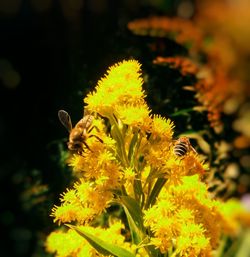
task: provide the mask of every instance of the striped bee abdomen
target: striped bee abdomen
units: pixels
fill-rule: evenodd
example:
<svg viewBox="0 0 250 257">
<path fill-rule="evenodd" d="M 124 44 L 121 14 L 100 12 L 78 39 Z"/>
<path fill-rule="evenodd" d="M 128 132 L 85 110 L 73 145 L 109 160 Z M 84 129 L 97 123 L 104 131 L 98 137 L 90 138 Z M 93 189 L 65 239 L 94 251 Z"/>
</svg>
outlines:
<svg viewBox="0 0 250 257">
<path fill-rule="evenodd" d="M 179 142 L 181 143 L 177 143 L 174 147 L 174 154 L 180 157 L 184 156 L 188 151 L 189 147 L 185 142 Z"/>
<path fill-rule="evenodd" d="M 188 138 L 184 136 L 176 140 L 176 141 L 173 147 L 173 151 L 175 155 L 179 157 L 183 157 L 188 153 L 191 151 L 193 153 L 197 154 L 196 150 L 193 148 Z"/>
</svg>

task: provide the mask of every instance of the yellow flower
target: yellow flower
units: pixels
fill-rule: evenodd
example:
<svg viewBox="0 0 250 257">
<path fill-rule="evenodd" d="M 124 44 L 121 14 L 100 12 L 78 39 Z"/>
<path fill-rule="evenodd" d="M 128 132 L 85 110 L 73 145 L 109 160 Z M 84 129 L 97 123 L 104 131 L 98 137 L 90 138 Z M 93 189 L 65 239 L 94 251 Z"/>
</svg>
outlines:
<svg viewBox="0 0 250 257">
<path fill-rule="evenodd" d="M 85 244 L 86 244 L 82 238 L 73 230 L 69 230 L 68 232 L 58 231 L 52 232 L 47 238 L 45 245 L 47 251 L 51 253 L 56 253 L 55 257 L 56 256 L 58 257 L 77 256 L 77 253 L 81 247 Z M 92 256 L 88 254 L 87 254 L 84 256 Z"/>
<path fill-rule="evenodd" d="M 162 170 L 163 166 L 166 164 L 166 160 L 168 160 L 169 151 L 171 142 L 167 141 L 163 139 L 160 139 L 156 141 L 153 140 L 152 141 L 150 137 L 144 144 L 145 144 L 143 151 L 146 159 L 149 165 L 150 165 L 156 169 Z"/>
<path fill-rule="evenodd" d="M 112 185 L 112 180 L 105 181 L 100 184 L 95 183 L 91 182 L 86 182 L 82 179 L 74 184 L 74 189 L 70 190 L 62 194 L 62 198 L 60 199 L 62 203 L 60 206 L 55 206 L 52 210 L 52 214 L 50 215 L 54 217 L 54 222 L 59 221 L 59 224 L 69 222 L 76 221 L 80 224 L 88 223 L 90 221 L 105 210 L 109 205 L 109 203 L 113 197 L 112 193 L 108 188 L 114 186 L 114 182 Z"/>
<path fill-rule="evenodd" d="M 188 175 L 185 173 L 187 173 L 184 165 L 183 164 L 182 160 L 178 158 L 171 152 L 166 156 L 166 159 L 164 165 L 163 163 L 164 177 L 167 178 L 166 186 L 173 185 L 178 185 L 182 183 L 182 180 L 185 175 Z"/>
<path fill-rule="evenodd" d="M 120 176 L 120 172 L 121 168 L 116 158 L 114 150 L 114 144 L 113 140 L 108 137 L 104 137 L 105 141 L 102 143 L 95 141 L 90 145 L 91 149 L 95 149 L 95 151 L 87 151 L 82 154 L 84 155 L 74 155 L 70 163 L 70 165 L 74 167 L 74 171 L 81 173 L 82 177 L 83 177 L 87 180 L 91 180 L 93 181 L 103 179 L 103 176 L 108 178 L 108 179 L 112 180 L 112 185 L 118 185 L 118 180 Z"/>
<path fill-rule="evenodd" d="M 107 150 L 103 150 L 103 152 L 101 152 L 98 156 L 97 162 L 96 165 L 100 166 L 100 167 L 106 164 L 107 162 L 111 162 L 116 160 L 116 159 L 112 154 L 112 153 Z"/>
<path fill-rule="evenodd" d="M 151 242 L 164 253 L 174 246 L 176 249 L 176 253 L 180 254 L 180 256 L 198 256 L 202 254 L 201 256 L 210 256 L 211 250 L 216 248 L 222 233 L 222 222 L 221 215 L 217 206 L 217 202 L 210 199 L 207 190 L 206 185 L 199 181 L 199 175 L 192 176 L 183 176 L 179 185 L 169 185 L 164 187 L 161 192 L 155 205 L 144 212 L 144 224 L 152 230 L 153 234 Z"/>
<path fill-rule="evenodd" d="M 140 65 L 137 61 L 133 60 L 128 60 L 116 64 L 110 67 L 105 77 L 98 81 L 95 92 L 89 94 L 84 100 L 87 105 L 87 109 L 91 110 L 92 112 L 96 112 L 104 116 L 110 115 L 116 112 L 116 106 L 133 105 L 139 105 L 144 102 L 144 93 L 142 89 L 142 84 L 143 82 L 140 76 Z"/>
<path fill-rule="evenodd" d="M 200 157 L 200 156 L 191 152 L 190 153 L 186 155 L 183 159 L 184 164 L 183 164 L 188 172 L 187 171 L 187 175 L 191 175 L 198 174 L 203 175 L 208 168 L 208 167 Z"/>
<path fill-rule="evenodd" d="M 71 190 L 67 189 L 67 191 L 60 195 L 62 195 L 61 199 L 60 197 L 61 202 L 68 203 L 72 203 L 77 201 L 76 191 L 75 190 Z"/>
<path fill-rule="evenodd" d="M 163 174 L 164 172 L 164 177 L 168 179 L 167 184 L 167 185 L 171 185 L 172 184 L 177 185 L 181 183 L 184 176 L 191 176 L 195 174 L 197 174 L 202 177 L 202 176 L 208 168 L 206 164 L 204 164 L 200 157 L 198 155 L 191 152 L 186 154 L 184 157 L 180 158 L 176 156 L 173 150 L 173 143 L 170 147 L 169 145 L 169 149 L 165 154 L 165 162 L 163 162 L 162 166 Z"/>
<path fill-rule="evenodd" d="M 81 207 L 76 205 L 77 204 L 65 204 L 67 205 L 55 206 L 52 210 L 52 214 L 50 215 L 54 217 L 54 222 L 59 221 L 59 225 L 61 222 L 64 223 L 74 221 L 75 221 L 78 219 L 77 214 L 79 213 L 79 209 L 81 209 Z"/>
<path fill-rule="evenodd" d="M 116 114 L 123 123 L 130 126 L 135 127 L 141 128 L 147 124 L 151 123 L 150 122 L 150 120 L 149 115 L 150 111 L 146 104 L 147 103 L 143 103 L 139 105 L 121 105 L 117 106 L 116 110 Z"/>
<path fill-rule="evenodd" d="M 154 140 L 158 138 L 168 141 L 170 141 L 172 138 L 174 125 L 173 122 L 168 119 L 165 118 L 158 115 L 154 115 L 152 120 L 151 135 L 151 136 Z"/>
<path fill-rule="evenodd" d="M 209 239 L 205 237 L 204 232 L 204 230 L 201 225 L 192 223 L 188 223 L 186 224 L 182 224 L 181 228 L 181 232 L 176 241 L 176 252 L 179 252 L 181 256 L 192 256 L 194 257 L 199 256 L 202 250 L 206 250 L 206 248 L 209 248 Z"/>
<path fill-rule="evenodd" d="M 177 218 L 184 221 L 185 222 L 189 223 L 190 222 L 194 222 L 194 211 L 186 208 L 182 208 L 178 211 L 177 216 Z"/>
<path fill-rule="evenodd" d="M 73 154 L 69 160 L 68 163 L 69 161 L 69 166 L 73 167 L 73 171 L 76 172 L 81 172 L 83 169 L 83 165 L 85 160 L 83 156 L 82 155 L 74 154 Z"/>
</svg>

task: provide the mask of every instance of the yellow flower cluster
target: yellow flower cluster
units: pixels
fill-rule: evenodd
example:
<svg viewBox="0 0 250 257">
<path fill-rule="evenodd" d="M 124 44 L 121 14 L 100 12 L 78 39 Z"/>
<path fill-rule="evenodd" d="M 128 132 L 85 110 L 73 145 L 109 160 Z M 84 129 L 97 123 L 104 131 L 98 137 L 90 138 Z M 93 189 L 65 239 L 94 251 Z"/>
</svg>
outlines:
<svg viewBox="0 0 250 257">
<path fill-rule="evenodd" d="M 210 256 L 211 249 L 217 246 L 221 233 L 221 218 L 216 202 L 208 198 L 207 188 L 203 183 L 199 181 L 198 175 L 186 176 L 182 178 L 182 184 L 175 186 L 171 186 L 162 190 L 155 205 L 145 211 L 145 225 L 149 226 L 153 232 L 152 243 L 158 247 L 163 254 L 172 248 L 175 249 L 176 256 Z"/>
<path fill-rule="evenodd" d="M 145 123 L 143 119 L 147 119 L 149 112 L 149 110 L 144 99 L 145 95 L 142 89 L 142 85 L 143 81 L 140 75 L 140 65 L 137 61 L 131 60 L 119 63 L 111 67 L 108 71 L 107 75 L 99 81 L 97 86 L 95 92 L 91 93 L 86 97 L 84 101 L 87 105 L 87 107 L 90 111 L 99 113 L 100 115 L 105 116 L 112 114 L 118 117 L 124 124 L 133 125 L 140 123 L 141 124 Z"/>
<path fill-rule="evenodd" d="M 233 216 L 229 219 L 224 218 L 227 208 L 220 202 L 210 199 L 206 185 L 201 182 L 202 176 L 207 168 L 196 152 L 190 150 L 187 145 L 187 152 L 181 156 L 177 156 L 174 150 L 176 142 L 173 138 L 173 122 L 158 115 L 150 115 L 150 111 L 144 99 L 145 95 L 142 89 L 142 79 L 140 75 L 140 64 L 134 60 L 129 60 L 117 64 L 111 67 L 106 76 L 98 82 L 95 92 L 89 94 L 84 100 L 87 105 L 86 108 L 93 116 L 92 128 L 88 131 L 89 135 L 86 139 L 82 151 L 72 154 L 70 164 L 79 179 L 71 188 L 61 195 L 61 205 L 53 208 L 52 215 L 58 223 L 75 223 L 80 229 L 83 225 L 93 234 L 104 240 L 127 249 L 136 256 L 154 256 L 149 244 L 164 253 L 172 251 L 173 256 L 211 256 L 211 251 L 217 247 L 221 236 L 223 232 L 234 231 L 234 227 L 227 225 L 233 220 L 237 221 Z M 46 242 L 48 252 L 56 252 L 56 256 L 64 257 L 69 256 L 101 256 L 74 230 L 70 229 L 66 232 L 59 231 L 51 233 Z M 98 227 L 91 227 L 91 222 L 106 210 L 113 203 L 126 207 L 129 214 L 130 224 L 137 226 L 142 221 L 141 226 L 127 234 L 129 239 L 139 231 L 137 236 L 141 241 L 131 241 L 124 243 L 124 238 L 121 234 L 121 224 L 112 226 L 106 230 Z M 140 215 L 137 208 L 140 208 L 142 217 L 134 217 L 130 214 Z M 123 228 L 128 231 L 128 226 Z M 134 218 L 138 220 L 132 222 Z M 140 245 L 135 247 L 135 243 Z"/>
</svg>

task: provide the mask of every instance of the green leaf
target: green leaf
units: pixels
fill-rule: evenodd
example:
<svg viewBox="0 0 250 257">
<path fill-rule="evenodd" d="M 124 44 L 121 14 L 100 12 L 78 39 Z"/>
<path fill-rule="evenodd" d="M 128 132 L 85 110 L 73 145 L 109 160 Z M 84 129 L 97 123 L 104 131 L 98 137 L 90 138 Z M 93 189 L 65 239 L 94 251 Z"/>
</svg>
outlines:
<svg viewBox="0 0 250 257">
<path fill-rule="evenodd" d="M 133 156 L 135 151 L 135 146 L 137 142 L 138 138 L 138 132 L 136 132 L 133 136 L 131 140 L 129 148 L 128 157 L 129 161 L 131 162 Z"/>
<path fill-rule="evenodd" d="M 158 196 L 162 188 L 166 182 L 167 180 L 164 178 L 158 178 L 154 186 L 152 191 L 151 192 L 151 193 L 148 198 L 145 208 L 146 209 L 153 205 L 155 204 L 153 203 L 155 203 Z"/>
<path fill-rule="evenodd" d="M 108 116 L 109 121 L 111 125 L 111 133 L 112 137 L 116 140 L 117 144 L 117 150 L 119 158 L 122 162 L 125 167 L 128 166 L 129 166 L 127 157 L 124 142 L 124 138 L 119 128 L 116 118 L 112 115 Z"/>
<path fill-rule="evenodd" d="M 244 234 L 243 232 L 242 239 L 240 242 L 239 247 L 237 251 L 234 256 L 239 257 L 248 257 L 250 252 L 250 229 L 248 229 Z"/>
<path fill-rule="evenodd" d="M 136 200 L 140 201 L 138 200 L 140 199 L 137 199 L 138 198 L 141 196 L 142 196 L 143 192 L 141 181 L 142 180 L 140 180 L 136 178 L 134 181 L 133 187 L 134 189 L 135 195 L 137 196 L 136 198 Z"/>
<path fill-rule="evenodd" d="M 117 136 L 117 129 L 113 124 L 111 127 L 111 134 L 112 138 L 114 138 L 117 144 L 117 153 L 120 161 L 123 162 L 122 149 L 121 151 L 122 147 L 122 142 L 119 136 Z"/>
<path fill-rule="evenodd" d="M 132 243 L 137 245 L 142 241 L 142 237 L 139 235 L 141 234 L 133 219 L 130 214 L 127 208 L 125 206 L 124 209 L 128 222 L 131 236 L 132 242 Z"/>
<path fill-rule="evenodd" d="M 102 240 L 91 234 L 87 231 L 87 228 L 79 228 L 76 226 L 70 225 L 66 225 L 69 227 L 72 229 L 73 229 L 81 236 L 85 239 L 100 253 L 104 255 L 112 255 L 118 257 L 135 257 L 135 255 L 125 249 L 118 246 L 114 245 Z"/>
<path fill-rule="evenodd" d="M 121 199 L 122 204 L 127 217 L 130 228 L 131 233 L 133 241 L 134 244 L 141 244 L 143 240 L 144 241 L 146 242 L 145 249 L 149 255 L 149 256 L 153 256 L 155 257 L 159 256 L 159 252 L 155 247 L 155 246 L 147 244 L 149 242 L 148 239 L 149 239 L 147 235 L 146 234 L 146 230 L 143 224 L 143 214 L 137 201 L 134 199 L 128 196 L 122 196 Z"/>
<path fill-rule="evenodd" d="M 126 207 L 133 218 L 136 224 L 139 228 L 143 228 L 143 218 L 142 220 L 143 214 L 138 202 L 136 200 L 129 196 L 121 196 L 121 201 L 123 205 L 124 206 Z"/>
<path fill-rule="evenodd" d="M 132 236 L 134 236 L 134 243 L 137 244 L 142 240 L 145 232 L 145 229 L 143 223 L 143 214 L 137 201 L 129 196 L 121 196 L 121 201 L 126 214 L 128 219 L 129 224 L 131 231 Z"/>
</svg>

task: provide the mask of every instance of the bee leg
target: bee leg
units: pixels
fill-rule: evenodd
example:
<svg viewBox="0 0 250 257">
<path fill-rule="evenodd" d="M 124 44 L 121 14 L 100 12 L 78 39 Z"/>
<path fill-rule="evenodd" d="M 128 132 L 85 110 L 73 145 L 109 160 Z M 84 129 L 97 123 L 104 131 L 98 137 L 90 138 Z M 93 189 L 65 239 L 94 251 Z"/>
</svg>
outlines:
<svg viewBox="0 0 250 257">
<path fill-rule="evenodd" d="M 99 128 L 96 126 L 92 126 L 90 130 L 88 130 L 88 134 L 89 133 L 95 128 L 98 132 L 100 132 Z"/>
<path fill-rule="evenodd" d="M 86 142 L 82 141 L 84 142 L 82 142 L 89 151 L 93 152 L 89 147 Z"/>
<path fill-rule="evenodd" d="M 192 145 L 190 145 L 190 149 L 196 154 L 199 154 L 197 152 Z"/>
<path fill-rule="evenodd" d="M 95 137 L 99 142 L 103 143 L 103 140 L 97 136 L 95 135 L 90 135 L 89 138 L 91 137 Z"/>
</svg>

